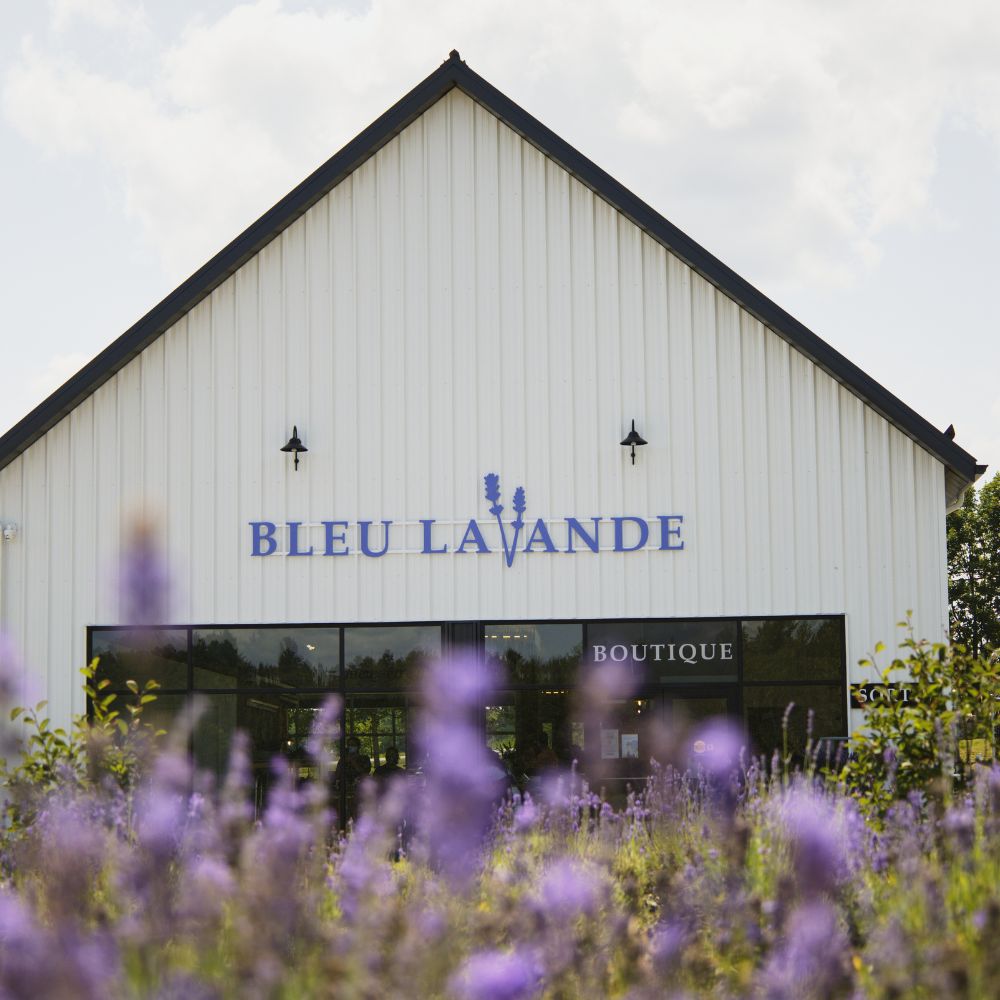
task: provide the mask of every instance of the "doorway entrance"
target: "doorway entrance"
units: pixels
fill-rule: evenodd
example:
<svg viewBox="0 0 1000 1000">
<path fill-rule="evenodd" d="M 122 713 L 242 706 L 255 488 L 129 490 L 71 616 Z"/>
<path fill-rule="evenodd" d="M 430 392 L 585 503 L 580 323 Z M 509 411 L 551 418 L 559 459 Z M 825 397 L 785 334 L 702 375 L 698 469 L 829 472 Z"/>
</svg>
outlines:
<svg viewBox="0 0 1000 1000">
<path fill-rule="evenodd" d="M 712 749 L 699 738 L 701 728 L 712 718 L 737 719 L 738 689 L 736 685 L 712 685 L 700 686 L 667 686 L 643 691 L 634 698 L 611 702 L 585 735 L 589 775 L 592 785 L 603 787 L 614 800 L 623 797 L 629 786 L 639 788 L 652 773 L 652 760 L 681 767 L 696 765 L 698 756 Z"/>
</svg>

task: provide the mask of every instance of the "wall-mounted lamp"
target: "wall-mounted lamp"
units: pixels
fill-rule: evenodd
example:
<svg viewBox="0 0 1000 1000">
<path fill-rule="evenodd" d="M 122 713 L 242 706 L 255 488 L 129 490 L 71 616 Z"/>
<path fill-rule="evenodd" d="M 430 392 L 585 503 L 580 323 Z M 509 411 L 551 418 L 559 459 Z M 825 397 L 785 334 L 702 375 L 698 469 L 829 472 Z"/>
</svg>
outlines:
<svg viewBox="0 0 1000 1000">
<path fill-rule="evenodd" d="M 620 441 L 622 446 L 631 448 L 631 459 L 633 466 L 635 462 L 635 450 L 637 446 L 644 446 L 648 442 L 642 438 L 635 429 L 635 420 L 633 419 L 631 423 L 631 430 L 624 440 Z"/>
<path fill-rule="evenodd" d="M 293 433 L 290 439 L 280 450 L 283 452 L 294 454 L 294 468 L 296 472 L 299 464 L 299 454 L 309 451 L 302 443 L 298 435 L 297 426 L 293 425 Z"/>
</svg>

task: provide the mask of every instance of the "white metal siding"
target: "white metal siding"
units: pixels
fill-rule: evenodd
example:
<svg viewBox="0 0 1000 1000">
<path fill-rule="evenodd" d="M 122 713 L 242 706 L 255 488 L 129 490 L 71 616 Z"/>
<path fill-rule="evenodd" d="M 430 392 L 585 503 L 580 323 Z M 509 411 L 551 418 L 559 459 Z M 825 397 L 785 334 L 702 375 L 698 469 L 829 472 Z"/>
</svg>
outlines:
<svg viewBox="0 0 1000 1000">
<path fill-rule="evenodd" d="M 37 692 L 48 695 L 57 718 L 83 707 L 75 668 L 83 661 L 85 625 L 118 622 L 114 570 L 129 514 L 141 510 L 160 519 L 173 562 L 175 622 L 295 622 L 847 613 L 850 663 L 896 633 L 895 622 L 911 608 L 918 634 L 938 640 L 946 630 L 944 471 L 940 463 L 548 159 L 459 92 L 454 90 L 347 179 L 0 474 L 0 513 L 23 526 L 17 541 L 4 545 L 3 618 L 22 647 Z M 482 475 L 499 472 L 507 503 L 516 484 L 527 488 L 528 517 L 684 514 L 686 551 L 520 556 L 509 570 L 498 555 L 250 558 L 249 520 L 484 518 Z M 309 449 L 297 474 L 279 448 L 295 423 Z M 633 466 L 619 442 L 633 417 L 648 443 Z"/>
</svg>

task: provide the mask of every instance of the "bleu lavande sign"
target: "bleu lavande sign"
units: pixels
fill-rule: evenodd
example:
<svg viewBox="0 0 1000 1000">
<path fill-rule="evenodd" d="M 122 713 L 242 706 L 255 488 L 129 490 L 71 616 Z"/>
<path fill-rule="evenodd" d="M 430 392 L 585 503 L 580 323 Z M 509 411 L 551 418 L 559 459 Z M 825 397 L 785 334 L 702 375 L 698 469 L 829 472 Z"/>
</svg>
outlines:
<svg viewBox="0 0 1000 1000">
<path fill-rule="evenodd" d="M 335 557 L 353 555 L 377 558 L 393 552 L 429 555 L 502 553 L 507 568 L 513 566 L 518 553 L 632 552 L 647 549 L 667 552 L 684 550 L 684 516 L 677 514 L 600 516 L 526 519 L 527 501 L 523 486 L 514 489 L 507 518 L 498 474 L 490 473 L 484 476 L 484 494 L 491 520 L 473 518 L 460 522 L 441 522 L 434 518 L 422 518 L 415 522 L 356 520 L 286 521 L 283 526 L 268 520 L 250 521 L 250 555 L 263 557 L 279 554 L 302 557 L 315 556 Z"/>
</svg>

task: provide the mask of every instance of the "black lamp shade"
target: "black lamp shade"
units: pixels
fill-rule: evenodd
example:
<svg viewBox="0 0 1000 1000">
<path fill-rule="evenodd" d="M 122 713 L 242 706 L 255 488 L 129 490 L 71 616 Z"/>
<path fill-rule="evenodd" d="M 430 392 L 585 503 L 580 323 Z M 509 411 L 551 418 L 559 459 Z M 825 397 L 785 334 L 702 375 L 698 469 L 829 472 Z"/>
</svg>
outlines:
<svg viewBox="0 0 1000 1000">
<path fill-rule="evenodd" d="M 297 425 L 293 425 L 293 434 L 289 440 L 280 450 L 286 453 L 293 453 L 295 457 L 294 466 L 296 471 L 299 463 L 299 454 L 309 451 L 302 443 L 298 435 L 297 429 Z"/>
<path fill-rule="evenodd" d="M 636 430 L 634 418 L 631 423 L 631 429 L 627 436 L 621 441 L 621 445 L 631 449 L 631 456 L 632 464 L 635 464 L 635 448 L 638 446 L 644 446 L 648 442 L 640 436 Z"/>
</svg>

